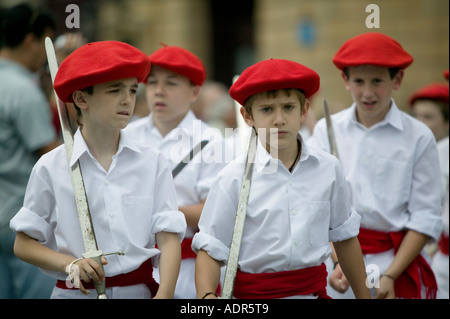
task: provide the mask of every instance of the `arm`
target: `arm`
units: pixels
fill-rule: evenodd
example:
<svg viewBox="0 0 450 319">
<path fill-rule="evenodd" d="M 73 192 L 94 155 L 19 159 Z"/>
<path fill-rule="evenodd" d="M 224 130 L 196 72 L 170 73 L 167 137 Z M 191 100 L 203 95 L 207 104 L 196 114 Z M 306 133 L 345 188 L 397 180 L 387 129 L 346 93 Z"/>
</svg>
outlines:
<svg viewBox="0 0 450 319">
<path fill-rule="evenodd" d="M 429 239 L 429 237 L 410 229 L 406 234 L 391 264 L 385 272 L 386 276 L 382 276 L 380 279 L 380 288 L 377 290 L 375 298 L 378 299 L 388 299 L 395 298 L 394 284 L 396 277 L 397 279 L 400 275 L 419 254 Z"/>
<path fill-rule="evenodd" d="M 360 246 L 357 237 L 352 237 L 350 239 L 334 243 L 334 247 L 341 267 L 346 276 L 347 279 L 351 286 L 356 298 L 361 299 L 371 299 L 370 291 L 366 285 L 366 275 L 365 266 Z"/>
<path fill-rule="evenodd" d="M 220 263 L 208 255 L 210 254 L 203 250 L 199 250 L 196 260 L 195 269 L 195 281 L 197 293 L 197 298 L 203 298 L 207 292 L 211 292 L 215 293 L 219 283 L 220 279 Z M 204 298 L 206 299 L 210 299 L 217 298 L 212 294 L 211 294 Z"/>
<path fill-rule="evenodd" d="M 59 253 L 39 243 L 38 241 L 22 232 L 18 232 L 14 244 L 14 254 L 20 259 L 26 262 L 47 270 L 61 272 L 66 272 L 66 267 L 76 259 L 74 257 Z M 100 283 L 104 280 L 104 273 L 101 266 L 91 258 L 79 260 L 76 264 L 78 266 L 79 272 L 73 272 L 72 275 L 74 279 L 75 286 L 79 288 L 82 293 L 89 294 L 88 290 L 84 289 L 83 285 L 79 282 L 80 278 L 87 282 L 92 278 L 95 282 Z M 105 266 L 106 262 L 106 258 L 102 257 L 102 262 Z"/>
<path fill-rule="evenodd" d="M 189 227 L 196 228 L 198 227 L 198 224 L 206 199 L 205 199 L 200 202 L 200 203 L 192 205 L 186 206 L 180 206 L 179 209 L 185 216 L 186 220 L 186 222 Z"/>
<path fill-rule="evenodd" d="M 341 293 L 345 293 L 349 287 L 349 283 L 344 274 L 340 266 L 333 243 L 330 243 L 332 250 L 331 258 L 334 266 L 333 271 L 330 275 L 329 278 L 329 282 L 332 288 Z"/>
<path fill-rule="evenodd" d="M 156 299 L 173 299 L 181 261 L 181 248 L 179 238 L 177 233 L 162 232 L 156 233 L 156 241 L 161 252 L 159 264 L 160 274 L 160 285 L 157 294 L 153 297 Z"/>
</svg>

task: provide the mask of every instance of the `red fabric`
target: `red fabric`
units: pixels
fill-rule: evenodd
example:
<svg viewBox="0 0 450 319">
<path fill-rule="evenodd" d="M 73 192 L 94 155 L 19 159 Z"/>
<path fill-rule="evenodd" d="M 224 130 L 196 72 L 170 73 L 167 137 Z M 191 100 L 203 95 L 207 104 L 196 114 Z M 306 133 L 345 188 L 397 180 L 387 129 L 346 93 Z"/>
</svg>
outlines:
<svg viewBox="0 0 450 319">
<path fill-rule="evenodd" d="M 164 47 L 157 50 L 149 56 L 152 65 L 156 65 L 182 75 L 188 78 L 196 85 L 202 85 L 206 78 L 206 70 L 201 60 L 195 55 L 189 51 L 183 48 L 174 46 L 169 46 L 165 45 Z"/>
<path fill-rule="evenodd" d="M 449 83 L 434 83 L 425 86 L 421 88 L 417 91 L 412 94 L 409 100 L 410 107 L 412 106 L 416 100 L 420 100 L 423 99 L 440 101 L 446 103 L 448 106 L 449 102 Z"/>
<path fill-rule="evenodd" d="M 421 278 L 426 290 L 426 299 L 436 299 L 437 285 L 434 274 L 426 260 L 419 254 L 395 281 L 395 293 L 397 298 L 417 299 L 421 299 Z M 358 237 L 363 254 L 374 254 L 383 252 L 388 250 L 394 248 L 394 253 L 396 253 L 407 231 L 393 232 L 388 232 L 388 233 L 361 228 Z"/>
<path fill-rule="evenodd" d="M 305 295 L 314 294 L 320 299 L 332 299 L 326 294 L 327 274 L 325 263 L 319 266 L 296 270 L 271 273 L 264 273 L 254 274 L 241 272 L 238 268 L 233 296 L 240 299 L 266 299 L 281 298 L 298 295 Z"/>
<path fill-rule="evenodd" d="M 197 255 L 196 254 L 192 249 L 191 247 L 193 238 L 186 238 L 182 241 L 181 246 L 181 255 L 182 259 L 196 258 Z"/>
<path fill-rule="evenodd" d="M 282 59 L 270 59 L 255 64 L 245 69 L 229 90 L 230 96 L 242 105 L 244 105 L 246 100 L 253 95 L 261 92 L 282 89 L 298 89 L 302 90 L 307 98 L 317 92 L 320 86 L 320 77 L 314 70 L 295 62 Z"/>
<path fill-rule="evenodd" d="M 397 67 L 403 69 L 410 65 L 413 61 L 413 57 L 405 51 L 397 41 L 386 35 L 374 32 L 370 32 L 359 35 L 348 40 L 344 43 L 335 55 L 332 62 L 337 66 L 338 69 L 343 70 L 347 67 L 363 65 L 372 65 L 391 68 L 392 67 Z"/>
<path fill-rule="evenodd" d="M 136 77 L 140 83 L 147 77 L 150 70 L 150 62 L 147 56 L 140 50 L 126 43 L 115 41 L 101 41 L 86 44 L 77 49 L 68 56 L 61 64 L 55 78 L 54 88 L 60 99 L 64 102 L 69 103 L 73 102 L 71 94 L 75 91 L 83 89 L 98 84 L 120 79 Z"/>
<path fill-rule="evenodd" d="M 438 244 L 439 250 L 443 253 L 447 255 L 449 255 L 449 236 L 443 233 L 440 237 Z"/>
<path fill-rule="evenodd" d="M 151 292 L 152 296 L 155 296 L 159 287 L 158 283 L 153 279 L 153 267 L 150 258 L 137 269 L 131 272 L 125 274 L 121 274 L 111 277 L 105 277 L 105 284 L 107 288 L 112 287 L 119 287 L 130 286 L 140 284 L 146 284 L 149 288 Z M 72 288 L 67 287 L 66 282 L 62 280 L 58 280 L 56 284 L 57 287 L 63 289 L 78 289 L 74 287 Z M 82 282 L 84 288 L 89 289 L 96 289 L 92 280 L 88 283 Z"/>
</svg>

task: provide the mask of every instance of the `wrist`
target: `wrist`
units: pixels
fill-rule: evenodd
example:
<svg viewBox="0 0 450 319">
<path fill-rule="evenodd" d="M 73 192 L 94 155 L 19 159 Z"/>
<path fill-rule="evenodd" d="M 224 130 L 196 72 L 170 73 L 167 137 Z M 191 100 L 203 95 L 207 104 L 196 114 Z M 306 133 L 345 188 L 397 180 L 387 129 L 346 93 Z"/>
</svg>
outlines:
<svg viewBox="0 0 450 319">
<path fill-rule="evenodd" d="M 385 273 L 381 275 L 380 278 L 384 277 L 387 278 L 388 278 L 395 282 L 396 278 L 392 275 Z"/>
<path fill-rule="evenodd" d="M 214 292 L 209 292 L 205 293 L 201 299 L 205 299 L 209 296 L 214 296 L 216 300 L 217 298 L 218 300 L 218 297 L 216 293 Z M 210 299 L 209 297 L 208 299 Z"/>
</svg>

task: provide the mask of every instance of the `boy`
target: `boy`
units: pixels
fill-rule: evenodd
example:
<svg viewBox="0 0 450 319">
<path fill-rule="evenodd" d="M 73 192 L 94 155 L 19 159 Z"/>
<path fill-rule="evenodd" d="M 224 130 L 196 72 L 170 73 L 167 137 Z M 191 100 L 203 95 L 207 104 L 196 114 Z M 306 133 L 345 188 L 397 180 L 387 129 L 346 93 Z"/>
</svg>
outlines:
<svg viewBox="0 0 450 319">
<path fill-rule="evenodd" d="M 433 274 L 429 266 L 419 253 L 430 238 L 436 239 L 440 232 L 441 224 L 439 209 L 441 196 L 439 163 L 435 139 L 428 127 L 399 110 L 391 96 L 392 92 L 400 88 L 405 68 L 414 60 L 394 39 L 379 33 L 367 33 L 355 37 L 345 42 L 334 57 L 333 62 L 340 70 L 346 88 L 351 94 L 354 102 L 351 107 L 332 116 L 333 126 L 342 165 L 351 189 L 353 207 L 361 216 L 361 230 L 358 236 L 365 259 L 365 264 L 372 266 L 371 271 L 379 285 L 376 291 L 376 298 L 422 298 L 422 281 L 427 298 L 435 294 L 436 285 Z M 322 118 L 317 124 L 312 137 L 308 142 L 325 150 L 330 151 L 325 122 Z M 341 264 L 337 264 L 335 272 L 339 273 Z M 339 274 L 335 278 L 346 279 Z"/>
<path fill-rule="evenodd" d="M 98 246 L 104 252 L 124 251 L 124 256 L 113 255 L 102 261 L 106 265 L 103 271 L 95 261 L 89 258 L 78 258 L 85 252 L 70 177 L 65 148 L 62 146 L 43 156 L 35 166 L 30 178 L 23 206 L 10 223 L 12 229 L 17 232 L 14 250 L 18 257 L 41 268 L 58 280 L 51 298 L 95 298 L 97 294 L 88 288 L 94 282 L 105 280 L 107 295 L 111 298 L 169 298 L 173 297 L 180 261 L 180 243 L 186 227 L 183 215 L 177 211 L 175 191 L 169 168 L 165 160 L 149 148 L 136 145 L 122 130 L 127 124 L 133 112 L 138 83 L 147 77 L 150 67 L 147 56 L 137 49 L 125 43 L 113 41 L 105 41 L 86 44 L 76 50 L 63 61 L 55 79 L 54 88 L 61 100 L 66 103 L 73 103 L 77 106 L 80 117 L 80 126 L 74 137 L 74 146 L 71 165 L 78 160 L 82 169 L 85 187 Z M 152 264 L 159 262 L 161 270 L 161 281 L 158 290 L 152 277 Z M 67 275 L 76 283 L 82 279 L 78 290 L 65 283 Z"/>
<path fill-rule="evenodd" d="M 336 250 L 342 258 L 343 266 L 358 297 L 370 298 L 369 290 L 365 286 L 365 272 L 361 251 L 356 238 L 359 226 L 359 216 L 351 208 L 344 177 L 337 159 L 322 151 L 307 147 L 298 133 L 303 119 L 307 116 L 310 103 L 307 99 L 318 90 L 320 80 L 316 72 L 300 64 L 288 60 L 273 59 L 260 62 L 246 69 L 230 89 L 230 95 L 243 106 L 241 113 L 247 124 L 259 132 L 249 199 L 234 291 L 235 298 L 329 298 L 326 293 L 326 270 L 323 262 L 331 252 L 329 240 L 336 241 Z M 219 174 L 209 194 L 199 222 L 199 232 L 194 237 L 192 248 L 198 253 L 196 263 L 196 285 L 198 298 L 213 298 L 219 279 L 219 267 L 227 262 L 244 167 L 243 154 L 225 167 Z M 271 157 L 271 153 L 278 153 L 278 158 Z"/>
<path fill-rule="evenodd" d="M 409 102 L 412 113 L 414 117 L 423 122 L 432 130 L 437 142 L 449 136 L 449 87 L 448 83 L 434 83 L 425 86 L 414 92 L 411 96 Z"/>
<path fill-rule="evenodd" d="M 182 259 L 180 273 L 175 294 L 176 298 L 195 298 L 194 273 L 195 269 L 195 255 L 191 249 L 192 238 L 197 229 L 198 222 L 207 194 L 215 176 L 224 165 L 222 158 L 214 158 L 214 151 L 218 145 L 221 149 L 222 138 L 220 132 L 197 119 L 191 109 L 191 105 L 197 98 L 206 77 L 206 72 L 203 64 L 198 57 L 186 49 L 174 46 L 164 46 L 149 56 L 152 65 L 152 69 L 146 81 L 146 89 L 147 101 L 151 111 L 150 115 L 131 124 L 126 130 L 138 141 L 153 147 L 165 155 L 169 162 L 172 170 L 176 168 L 191 151 L 203 141 L 207 140 L 208 144 L 188 161 L 186 166 L 174 177 L 179 209 L 185 216 L 188 225 L 185 239 L 182 244 Z"/>
</svg>

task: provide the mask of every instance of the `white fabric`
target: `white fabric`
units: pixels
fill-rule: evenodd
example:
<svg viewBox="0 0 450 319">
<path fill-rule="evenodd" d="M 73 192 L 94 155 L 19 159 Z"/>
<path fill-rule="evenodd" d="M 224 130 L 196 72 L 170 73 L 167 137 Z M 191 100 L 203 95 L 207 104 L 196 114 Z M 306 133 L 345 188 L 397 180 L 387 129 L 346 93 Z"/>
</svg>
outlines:
<svg viewBox="0 0 450 319">
<path fill-rule="evenodd" d="M 442 225 L 440 215 L 441 187 L 440 183 L 441 179 L 437 149 L 434 137 L 428 127 L 400 110 L 392 99 L 392 105 L 384 120 L 368 129 L 356 121 L 355 104 L 348 108 L 331 116 L 340 158 L 346 177 L 351 187 L 353 208 L 361 215 L 361 227 L 374 230 L 385 231 L 399 231 L 405 229 L 412 229 L 436 239 L 440 234 Z M 308 140 L 308 144 L 318 147 L 329 152 L 329 145 L 325 120 L 321 118 L 315 127 L 312 137 Z"/>
<path fill-rule="evenodd" d="M 344 176 L 338 161 L 329 154 L 303 145 L 299 162 L 291 174 L 278 159 L 272 158 L 259 141 L 257 150 L 239 260 L 239 267 L 242 271 L 250 273 L 275 272 L 305 268 L 320 265 L 331 253 L 329 241 L 341 241 L 358 235 L 360 217 L 351 208 Z M 206 201 L 199 223 L 199 232 L 194 237 L 192 246 L 195 252 L 201 249 L 209 253 L 211 257 L 225 264 L 227 260 L 233 231 L 244 167 L 245 154 L 231 163 L 219 173 Z"/>
<path fill-rule="evenodd" d="M 151 148 L 135 145 L 122 131 L 117 154 L 113 156 L 110 168 L 107 173 L 90 153 L 79 129 L 74 136 L 74 147 L 71 163 L 79 160 L 84 180 L 88 202 L 99 249 L 106 253 L 124 250 L 125 256 L 112 255 L 107 257 L 108 263 L 105 267 L 105 273 L 107 277 L 129 272 L 139 267 L 145 260 L 152 258 L 155 266 L 160 252 L 155 246 L 155 234 L 162 231 L 178 233 L 181 242 L 184 237 L 186 226 L 184 215 L 178 211 L 175 190 L 169 167 L 162 155 L 157 155 Z M 11 221 L 10 226 L 15 232 L 24 232 L 49 248 L 68 255 L 79 257 L 85 252 L 72 187 L 65 149 L 63 145 L 41 157 L 33 169 L 28 185 L 23 207 Z M 66 274 L 47 271 L 52 277 L 62 280 L 66 280 Z"/>
</svg>

